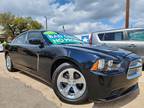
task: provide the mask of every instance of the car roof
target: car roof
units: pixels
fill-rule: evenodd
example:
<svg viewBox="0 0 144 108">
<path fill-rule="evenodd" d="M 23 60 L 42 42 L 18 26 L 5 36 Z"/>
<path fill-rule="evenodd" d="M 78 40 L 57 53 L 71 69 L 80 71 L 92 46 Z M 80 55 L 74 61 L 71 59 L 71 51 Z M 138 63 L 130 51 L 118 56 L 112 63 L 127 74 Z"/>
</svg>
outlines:
<svg viewBox="0 0 144 108">
<path fill-rule="evenodd" d="M 24 33 L 33 32 L 41 32 L 50 31 L 62 34 L 68 35 L 75 36 L 75 35 L 64 32 L 60 31 L 48 30 L 29 30 L 27 31 L 26 31 L 18 35 L 18 36 Z"/>
<path fill-rule="evenodd" d="M 144 30 L 144 28 L 130 28 L 126 29 L 115 29 L 103 31 L 92 32 L 95 33 L 105 33 L 116 32 L 127 31 L 140 30 Z"/>
<path fill-rule="evenodd" d="M 60 33 L 69 34 L 61 31 L 49 30 L 29 30 L 25 32 L 41 32 L 50 31 Z"/>
<path fill-rule="evenodd" d="M 36 32 L 34 31 L 39 32 L 48 31 L 52 31 L 50 30 L 29 30 L 25 32 Z"/>
</svg>

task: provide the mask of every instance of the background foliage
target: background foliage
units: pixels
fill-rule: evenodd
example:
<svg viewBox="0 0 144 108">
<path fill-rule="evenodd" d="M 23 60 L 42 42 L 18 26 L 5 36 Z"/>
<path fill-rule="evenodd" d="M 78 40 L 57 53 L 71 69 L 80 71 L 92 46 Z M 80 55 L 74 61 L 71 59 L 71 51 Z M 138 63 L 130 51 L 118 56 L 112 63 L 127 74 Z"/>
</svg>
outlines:
<svg viewBox="0 0 144 108">
<path fill-rule="evenodd" d="M 28 30 L 35 29 L 41 29 L 43 28 L 42 24 L 35 20 L 34 20 L 30 17 L 18 17 L 10 13 L 0 13 L 0 24 L 3 28 L 3 31 L 5 31 L 7 35 L 12 37 L 13 38 L 23 32 Z"/>
</svg>

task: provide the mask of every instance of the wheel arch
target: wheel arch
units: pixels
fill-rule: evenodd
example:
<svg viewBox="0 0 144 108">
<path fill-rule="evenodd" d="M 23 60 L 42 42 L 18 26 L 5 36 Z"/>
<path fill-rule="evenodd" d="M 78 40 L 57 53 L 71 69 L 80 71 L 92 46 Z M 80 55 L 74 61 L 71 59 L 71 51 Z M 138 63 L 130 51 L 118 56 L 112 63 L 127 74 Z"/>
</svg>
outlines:
<svg viewBox="0 0 144 108">
<path fill-rule="evenodd" d="M 59 58 L 55 60 L 52 64 L 50 71 L 51 73 L 50 72 L 51 76 L 50 74 L 51 78 L 52 81 L 52 77 L 54 72 L 57 67 L 64 63 L 69 63 L 75 66 L 79 69 L 81 70 L 80 65 L 81 64 L 71 58 L 65 57 L 61 57 L 63 58 Z"/>
</svg>

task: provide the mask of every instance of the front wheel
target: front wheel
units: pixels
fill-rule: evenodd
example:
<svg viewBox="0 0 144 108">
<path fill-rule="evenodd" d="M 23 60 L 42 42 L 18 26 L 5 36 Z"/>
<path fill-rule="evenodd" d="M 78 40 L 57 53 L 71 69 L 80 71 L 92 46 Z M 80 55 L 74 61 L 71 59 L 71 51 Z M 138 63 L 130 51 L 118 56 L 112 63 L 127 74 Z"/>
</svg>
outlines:
<svg viewBox="0 0 144 108">
<path fill-rule="evenodd" d="M 5 57 L 6 63 L 6 67 L 9 72 L 15 72 L 16 70 L 13 66 L 11 58 L 8 53 Z"/>
<path fill-rule="evenodd" d="M 72 104 L 82 104 L 87 102 L 88 98 L 88 93 L 86 81 L 84 76 L 76 67 L 72 65 L 67 63 L 64 63 L 58 67 L 54 73 L 53 77 L 53 81 L 54 87 L 53 87 L 56 94 L 59 98 L 61 100 L 64 102 Z"/>
</svg>

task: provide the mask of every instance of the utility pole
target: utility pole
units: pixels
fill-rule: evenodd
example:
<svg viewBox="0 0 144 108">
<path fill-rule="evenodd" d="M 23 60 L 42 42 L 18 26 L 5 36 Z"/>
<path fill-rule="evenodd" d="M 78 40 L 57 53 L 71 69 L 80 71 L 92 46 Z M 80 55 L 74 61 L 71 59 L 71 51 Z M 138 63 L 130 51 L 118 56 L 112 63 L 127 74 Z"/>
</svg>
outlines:
<svg viewBox="0 0 144 108">
<path fill-rule="evenodd" d="M 43 16 L 45 17 L 45 23 L 46 31 L 48 29 L 47 22 L 47 16 Z"/>
<path fill-rule="evenodd" d="M 63 30 L 65 33 L 65 26 L 63 24 Z"/>
<path fill-rule="evenodd" d="M 129 28 L 129 20 L 130 8 L 130 0 L 126 0 L 126 7 L 125 20 L 125 28 Z"/>
</svg>

